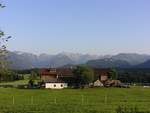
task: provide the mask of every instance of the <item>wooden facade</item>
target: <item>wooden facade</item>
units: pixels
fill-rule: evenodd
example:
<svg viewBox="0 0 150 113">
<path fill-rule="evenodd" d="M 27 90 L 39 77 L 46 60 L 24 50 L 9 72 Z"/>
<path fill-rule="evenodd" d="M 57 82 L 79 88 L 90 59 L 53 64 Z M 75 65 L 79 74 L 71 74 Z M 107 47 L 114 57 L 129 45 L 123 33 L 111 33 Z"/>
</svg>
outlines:
<svg viewBox="0 0 150 113">
<path fill-rule="evenodd" d="M 71 69 L 67 69 L 57 68 L 51 68 L 49 69 L 41 69 L 40 72 L 40 76 L 42 81 L 46 83 L 47 82 L 52 83 L 56 82 L 54 83 L 61 82 L 66 82 L 62 80 L 65 78 L 73 78 L 73 74 Z"/>
<path fill-rule="evenodd" d="M 96 68 L 98 69 L 94 69 L 94 72 L 97 78 L 102 82 L 104 82 L 108 80 L 109 78 L 109 71 L 111 70 L 107 69 L 100 69 Z"/>
</svg>

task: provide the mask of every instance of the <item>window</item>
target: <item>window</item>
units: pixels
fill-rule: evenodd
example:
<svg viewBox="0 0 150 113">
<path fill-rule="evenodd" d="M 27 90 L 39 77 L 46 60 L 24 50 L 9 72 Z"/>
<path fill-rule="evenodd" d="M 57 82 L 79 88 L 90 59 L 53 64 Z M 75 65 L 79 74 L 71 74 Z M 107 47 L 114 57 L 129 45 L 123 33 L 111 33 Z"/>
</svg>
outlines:
<svg viewBox="0 0 150 113">
<path fill-rule="evenodd" d="M 61 87 L 63 87 L 63 84 L 61 84 Z"/>
<path fill-rule="evenodd" d="M 55 87 L 56 87 L 55 83 L 54 86 Z"/>
</svg>

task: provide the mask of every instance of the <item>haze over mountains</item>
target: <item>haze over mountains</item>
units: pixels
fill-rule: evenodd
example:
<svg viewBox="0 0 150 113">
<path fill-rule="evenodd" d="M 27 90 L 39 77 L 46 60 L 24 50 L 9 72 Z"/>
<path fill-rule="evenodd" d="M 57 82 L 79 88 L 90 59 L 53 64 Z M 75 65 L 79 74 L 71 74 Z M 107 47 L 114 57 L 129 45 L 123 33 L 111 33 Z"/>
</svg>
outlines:
<svg viewBox="0 0 150 113">
<path fill-rule="evenodd" d="M 110 67 L 127 68 L 133 67 L 144 68 L 150 68 L 150 55 L 143 54 L 127 53 L 123 53 L 115 55 L 106 55 L 102 56 L 100 55 L 96 55 L 73 53 L 66 53 L 64 52 L 54 55 L 43 54 L 37 55 L 30 53 L 28 53 L 16 51 L 14 52 L 9 52 L 8 54 L 8 58 L 10 62 L 11 60 L 10 68 L 15 69 L 27 69 L 34 68 L 53 67 L 61 67 L 65 65 L 72 64 L 70 65 L 82 64 L 86 64 L 92 67 L 97 67 L 106 68 Z"/>
</svg>

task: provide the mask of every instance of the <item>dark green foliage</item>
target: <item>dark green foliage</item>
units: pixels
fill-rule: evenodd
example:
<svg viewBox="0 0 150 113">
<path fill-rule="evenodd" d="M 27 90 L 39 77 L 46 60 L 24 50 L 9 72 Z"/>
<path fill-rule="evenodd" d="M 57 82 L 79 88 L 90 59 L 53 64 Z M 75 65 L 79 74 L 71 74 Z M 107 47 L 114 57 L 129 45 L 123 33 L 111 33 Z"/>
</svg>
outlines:
<svg viewBox="0 0 150 113">
<path fill-rule="evenodd" d="M 136 68 L 133 68 L 129 69 L 117 69 L 118 73 L 118 79 L 122 81 L 122 82 L 129 83 L 150 83 L 150 69 L 147 68 L 143 69 Z"/>
<path fill-rule="evenodd" d="M 118 79 L 118 73 L 116 69 L 112 68 L 111 68 L 109 72 L 109 75 L 111 79 L 116 80 Z"/>
<path fill-rule="evenodd" d="M 38 79 L 39 74 L 38 70 L 32 70 L 31 73 L 30 79 L 34 80 Z"/>
<path fill-rule="evenodd" d="M 28 69 L 24 70 L 12 70 L 19 74 L 31 74 L 31 72 L 35 69 Z"/>
<path fill-rule="evenodd" d="M 12 70 L 19 74 L 31 74 L 33 72 L 37 74 L 38 77 L 39 75 L 39 68 L 33 68 L 31 69 L 18 70 Z"/>
<path fill-rule="evenodd" d="M 30 79 L 35 80 L 37 79 L 37 73 L 33 71 L 31 73 Z"/>
<path fill-rule="evenodd" d="M 0 82 L 5 81 L 12 81 L 16 80 L 23 79 L 20 75 L 19 77 L 18 74 L 10 70 L 5 69 L 1 69 L 0 72 Z"/>
<path fill-rule="evenodd" d="M 93 82 L 94 78 L 94 74 L 93 70 L 89 67 L 85 65 L 79 65 L 81 66 L 77 66 L 74 70 L 73 72 L 76 78 L 76 83 L 80 84 L 81 85 L 89 84 L 89 83 Z"/>
<path fill-rule="evenodd" d="M 34 80 L 30 79 L 28 83 L 28 87 L 31 88 L 35 87 L 34 86 L 34 82 L 35 84 Z"/>
</svg>

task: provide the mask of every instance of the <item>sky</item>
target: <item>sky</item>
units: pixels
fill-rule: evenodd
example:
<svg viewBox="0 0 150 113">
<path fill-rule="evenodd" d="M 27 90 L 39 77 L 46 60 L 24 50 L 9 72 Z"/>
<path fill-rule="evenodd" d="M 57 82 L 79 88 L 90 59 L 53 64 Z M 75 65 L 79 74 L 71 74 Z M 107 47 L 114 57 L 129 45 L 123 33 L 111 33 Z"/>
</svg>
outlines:
<svg viewBox="0 0 150 113">
<path fill-rule="evenodd" d="M 65 52 L 97 54 L 106 54 L 129 53 L 135 53 L 150 54 L 150 0 L 1 0 L 7 7 L 0 9 L 0 29 L 5 31 L 6 35 L 10 35 L 13 37 L 9 41 L 7 45 L 9 50 L 14 51 L 20 51 L 29 52 L 37 54 L 44 53 L 51 54 L 55 54 L 61 52 Z"/>
</svg>

